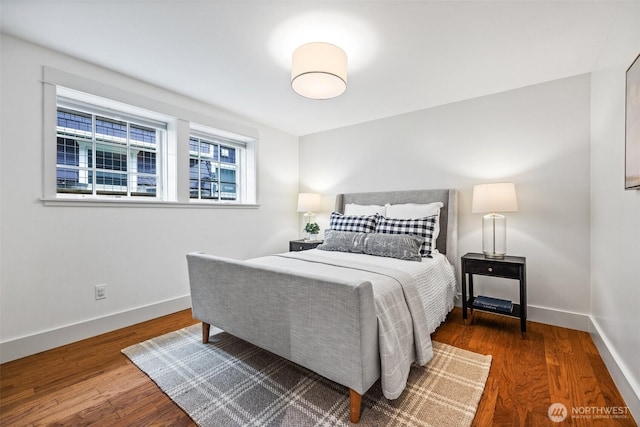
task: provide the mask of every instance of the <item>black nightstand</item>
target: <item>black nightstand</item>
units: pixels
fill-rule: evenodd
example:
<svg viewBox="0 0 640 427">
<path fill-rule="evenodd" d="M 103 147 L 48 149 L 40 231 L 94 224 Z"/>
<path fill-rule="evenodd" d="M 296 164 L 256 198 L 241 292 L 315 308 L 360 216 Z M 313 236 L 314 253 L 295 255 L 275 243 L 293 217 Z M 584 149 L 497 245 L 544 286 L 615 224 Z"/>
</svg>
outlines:
<svg viewBox="0 0 640 427">
<path fill-rule="evenodd" d="M 316 248 L 319 245 L 323 243 L 323 240 L 308 240 L 300 239 L 298 240 L 294 240 L 290 241 L 289 246 L 289 251 L 293 252 L 294 251 L 302 251 Z"/>
<path fill-rule="evenodd" d="M 466 324 L 467 314 L 467 308 L 470 308 L 472 315 L 474 309 L 520 318 L 521 331 L 524 337 L 526 330 L 527 308 L 526 283 L 526 257 L 506 256 L 502 259 L 495 259 L 485 258 L 484 254 L 474 253 L 468 253 L 461 258 L 462 276 L 462 304 L 463 318 Z M 481 307 L 474 307 L 473 303 L 475 298 L 473 287 L 473 274 L 512 279 L 518 280 L 520 285 L 519 294 L 520 299 L 519 304 L 513 302 L 513 309 L 511 313 L 507 313 L 497 310 Z M 466 280 L 468 274 L 469 291 L 469 295 L 467 298 Z"/>
</svg>

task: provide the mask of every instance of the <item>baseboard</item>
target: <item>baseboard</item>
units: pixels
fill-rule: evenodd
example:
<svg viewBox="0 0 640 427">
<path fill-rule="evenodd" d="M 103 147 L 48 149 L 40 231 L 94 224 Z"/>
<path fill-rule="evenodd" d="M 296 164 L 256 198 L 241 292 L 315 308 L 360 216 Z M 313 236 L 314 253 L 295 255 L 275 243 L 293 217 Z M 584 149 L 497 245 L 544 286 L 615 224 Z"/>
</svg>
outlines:
<svg viewBox="0 0 640 427">
<path fill-rule="evenodd" d="M 10 361 L 68 344 L 128 326 L 186 309 L 191 307 L 190 295 L 180 297 L 121 312 L 58 328 L 32 335 L 0 343 L 0 364 Z"/>
<path fill-rule="evenodd" d="M 589 332 L 589 323 L 590 325 L 589 315 L 585 314 L 566 311 L 532 305 L 527 305 L 527 320 L 566 328 Z M 456 306 L 462 307 L 461 306 L 462 299 L 460 295 L 456 302 Z"/>
<path fill-rule="evenodd" d="M 589 330 L 589 315 L 587 314 L 554 309 L 546 307 L 527 305 L 527 320 L 546 324 L 556 326 L 588 332 Z"/>
<path fill-rule="evenodd" d="M 589 323 L 590 328 L 589 332 L 610 374 L 627 405 L 634 419 L 640 421 L 640 384 L 632 380 L 632 378 L 626 366 L 622 361 L 602 330 L 593 316 L 590 316 Z"/>
</svg>

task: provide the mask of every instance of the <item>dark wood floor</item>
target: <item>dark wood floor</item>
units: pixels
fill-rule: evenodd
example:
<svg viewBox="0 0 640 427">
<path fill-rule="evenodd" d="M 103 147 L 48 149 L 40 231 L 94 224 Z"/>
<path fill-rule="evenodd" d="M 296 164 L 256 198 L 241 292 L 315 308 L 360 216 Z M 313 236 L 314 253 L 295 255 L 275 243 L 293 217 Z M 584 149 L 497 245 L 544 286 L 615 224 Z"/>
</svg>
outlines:
<svg viewBox="0 0 640 427">
<path fill-rule="evenodd" d="M 568 418 L 561 423 L 552 423 L 548 416 L 549 405 L 556 402 L 564 404 L 570 413 L 574 407 L 579 411 L 584 407 L 594 407 L 601 408 L 626 406 L 592 340 L 588 333 L 528 321 L 526 339 L 521 338 L 519 319 L 475 311 L 470 326 L 463 325 L 461 310 L 457 307 L 431 337 L 435 340 L 476 352 L 493 356 L 490 373 L 474 422 L 474 426 L 562 426 L 566 425 L 581 426 L 636 426 L 631 414 L 621 419 L 587 417 L 583 418 Z"/>
<path fill-rule="evenodd" d="M 190 419 L 120 352 L 122 348 L 195 323 L 187 310 L 1 365 L 0 370 L 0 426 L 56 425 L 65 426 L 94 425 L 170 425 L 185 426 L 194 425 Z M 435 340 L 480 353 L 494 355 L 490 375 L 474 422 L 475 426 L 613 425 L 636 426 L 631 416 L 621 419 L 568 419 L 560 424 L 551 423 L 547 415 L 549 404 L 557 402 L 565 404 L 571 412 L 571 407 L 626 407 L 588 333 L 529 322 L 526 340 L 521 338 L 518 320 L 490 314 L 476 312 L 473 325 L 464 326 L 459 309 L 455 309 L 433 336 Z"/>
</svg>

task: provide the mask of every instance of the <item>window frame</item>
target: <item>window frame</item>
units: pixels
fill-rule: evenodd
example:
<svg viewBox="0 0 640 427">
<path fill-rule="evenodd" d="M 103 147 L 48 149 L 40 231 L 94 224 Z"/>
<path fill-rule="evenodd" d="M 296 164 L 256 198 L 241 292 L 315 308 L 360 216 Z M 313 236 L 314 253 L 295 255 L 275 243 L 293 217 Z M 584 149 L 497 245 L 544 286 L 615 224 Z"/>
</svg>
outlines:
<svg viewBox="0 0 640 427">
<path fill-rule="evenodd" d="M 246 179 L 245 169 L 247 144 L 240 141 L 223 137 L 210 133 L 194 130 L 193 126 L 189 136 L 189 168 L 191 174 L 191 160 L 196 160 L 199 164 L 203 159 L 201 151 L 201 144 L 204 142 L 218 148 L 218 159 L 212 158 L 211 163 L 215 165 L 217 172 L 217 198 L 202 198 L 201 166 L 198 164 L 197 193 L 197 197 L 193 197 L 191 184 L 193 179 L 190 174 L 189 182 L 190 190 L 190 198 L 191 202 L 230 203 L 237 203 L 246 199 L 245 194 L 246 185 L 243 184 Z M 222 189 L 223 184 L 222 175 L 222 169 L 235 170 L 235 184 L 236 188 L 235 192 L 236 196 L 234 200 L 227 200 L 222 197 L 223 192 Z M 222 149 L 231 149 L 235 150 L 235 160 L 234 164 L 222 162 Z M 191 142 L 194 138 L 197 142 L 198 151 L 196 155 L 192 154 Z"/>
<path fill-rule="evenodd" d="M 256 203 L 256 179 L 257 169 L 255 165 L 256 145 L 256 139 L 247 137 L 197 123 L 190 122 L 188 144 L 189 145 L 192 137 L 200 139 L 206 142 L 215 144 L 219 147 L 224 146 L 236 149 L 236 191 L 237 197 L 235 201 L 230 201 L 221 199 L 221 181 L 219 177 L 218 199 L 200 198 L 191 198 L 191 176 L 189 176 L 189 202 L 195 204 L 204 204 L 219 205 L 232 204 L 251 205 Z M 193 158 L 189 147 L 188 152 L 189 162 Z M 184 165 L 190 169 L 188 162 Z M 218 163 L 222 163 L 219 158 Z M 253 167 L 249 166 L 253 163 Z"/>
<path fill-rule="evenodd" d="M 86 172 L 88 177 L 92 177 L 91 193 L 59 191 L 60 190 L 56 182 L 56 196 L 62 198 L 66 197 L 73 198 L 90 196 L 94 198 L 115 198 L 127 200 L 167 200 L 166 182 L 167 166 L 165 161 L 167 142 L 167 122 L 104 107 L 58 94 L 56 101 L 56 116 L 60 110 L 87 115 L 91 116 L 91 129 L 79 144 L 86 145 L 91 156 L 87 161 L 87 166 L 69 166 L 69 169 L 76 169 Z M 137 126 L 154 129 L 156 133 L 156 140 L 154 153 L 156 157 L 155 164 L 156 171 L 155 175 L 137 172 L 137 163 L 135 169 L 131 166 L 138 160 L 132 157 L 134 150 L 130 132 L 132 126 Z M 98 118 L 122 122 L 126 125 L 126 135 L 124 144 L 98 139 L 97 123 Z M 98 152 L 118 152 L 117 148 L 123 149 L 127 164 L 126 170 L 110 172 L 98 168 Z M 123 186 L 126 194 L 108 194 L 104 184 L 99 184 L 99 175 L 108 173 L 125 176 L 127 186 Z M 155 195 L 142 195 L 132 189 L 132 175 L 141 176 L 151 176 L 155 179 L 156 185 Z M 58 126 L 56 126 L 56 138 L 67 138 L 79 141 L 71 134 L 58 133 Z M 112 151 L 105 149 L 100 150 L 99 145 L 106 147 L 113 147 Z M 63 165 L 59 165 L 56 159 L 56 172 L 59 166 L 66 167 Z"/>
<path fill-rule="evenodd" d="M 142 94 L 153 93 L 156 98 L 158 89 L 149 92 L 149 87 L 141 82 L 131 79 L 121 81 L 116 87 L 43 65 L 43 113 L 43 137 L 42 194 L 39 200 L 46 206 L 126 207 L 215 208 L 259 208 L 257 177 L 258 170 L 257 145 L 259 140 L 258 129 L 220 118 L 214 108 L 203 104 L 201 113 L 180 107 L 177 102 L 166 103 Z M 107 103 L 100 108 L 111 108 L 123 115 L 129 114 L 133 111 L 145 110 L 154 119 L 167 122 L 165 157 L 166 172 L 163 176 L 163 187 L 167 197 L 163 200 L 147 197 L 95 197 L 89 194 L 82 197 L 71 197 L 57 192 L 57 98 L 61 90 L 75 95 L 69 98 L 81 100 L 100 98 Z M 197 200 L 190 199 L 189 180 L 189 135 L 193 128 L 199 126 L 221 137 L 236 139 L 246 144 L 243 178 L 243 198 L 234 202 Z M 140 91 L 132 92 L 122 87 Z"/>
</svg>

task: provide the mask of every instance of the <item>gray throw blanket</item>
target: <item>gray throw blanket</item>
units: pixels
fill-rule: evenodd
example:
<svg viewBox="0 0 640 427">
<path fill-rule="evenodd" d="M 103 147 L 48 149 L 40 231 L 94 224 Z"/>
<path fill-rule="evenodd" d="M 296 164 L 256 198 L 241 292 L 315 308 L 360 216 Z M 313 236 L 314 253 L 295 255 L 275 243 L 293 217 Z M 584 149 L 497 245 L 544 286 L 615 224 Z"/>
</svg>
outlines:
<svg viewBox="0 0 640 427">
<path fill-rule="evenodd" d="M 378 331 L 381 368 L 381 382 L 383 393 L 388 399 L 394 399 L 400 396 L 405 387 L 411 365 L 414 361 L 420 365 L 425 365 L 433 356 L 432 344 L 427 326 L 428 322 L 423 303 L 416 287 L 416 279 L 409 274 L 400 270 L 372 263 L 345 261 L 338 259 L 330 254 L 319 253 L 319 251 L 304 251 L 283 254 L 248 260 L 249 263 L 277 266 L 292 271 L 302 271 L 332 278 L 367 280 L 372 283 L 374 294 L 375 308 L 378 321 Z"/>
</svg>

